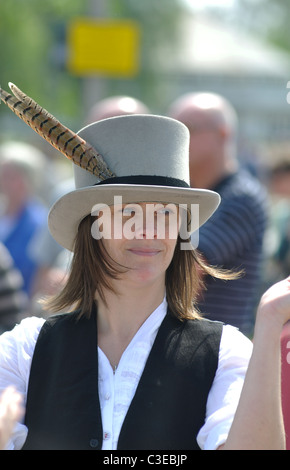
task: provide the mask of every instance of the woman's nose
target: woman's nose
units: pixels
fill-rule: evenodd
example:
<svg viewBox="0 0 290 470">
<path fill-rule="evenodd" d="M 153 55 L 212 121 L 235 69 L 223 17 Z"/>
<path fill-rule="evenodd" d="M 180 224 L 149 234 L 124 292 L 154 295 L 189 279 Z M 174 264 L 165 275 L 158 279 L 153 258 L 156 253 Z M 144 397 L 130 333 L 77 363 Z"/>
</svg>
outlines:
<svg viewBox="0 0 290 470">
<path fill-rule="evenodd" d="M 152 211 L 147 211 L 144 209 L 142 214 L 143 215 L 137 218 L 135 227 L 136 233 L 136 238 L 139 239 L 153 239 L 157 238 L 157 225 L 156 214 Z"/>
</svg>

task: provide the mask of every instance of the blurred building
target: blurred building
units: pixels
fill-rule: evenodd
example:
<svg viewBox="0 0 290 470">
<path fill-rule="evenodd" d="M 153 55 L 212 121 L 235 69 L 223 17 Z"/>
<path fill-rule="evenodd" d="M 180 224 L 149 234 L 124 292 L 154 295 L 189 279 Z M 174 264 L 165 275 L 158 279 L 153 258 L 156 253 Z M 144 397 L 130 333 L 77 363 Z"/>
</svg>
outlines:
<svg viewBox="0 0 290 470">
<path fill-rule="evenodd" d="M 242 138 L 252 143 L 263 142 L 273 142 L 289 139 L 290 119 L 290 106 L 287 102 L 287 95 L 290 91 L 290 55 L 254 37 L 204 14 L 200 13 L 196 15 L 187 15 L 181 23 L 178 47 L 174 50 L 167 51 L 163 48 L 158 50 L 158 60 L 160 71 L 163 75 L 163 86 L 167 88 L 167 94 L 170 99 L 185 93 L 195 91 L 210 91 L 218 93 L 228 98 L 238 112 L 240 127 L 239 131 Z M 289 88 L 286 87 L 289 80 Z"/>
<path fill-rule="evenodd" d="M 223 95 L 234 105 L 239 117 L 239 134 L 241 142 L 240 147 L 246 158 L 249 147 L 271 142 L 289 141 L 290 117 L 290 105 L 287 101 L 288 93 L 290 103 L 290 55 L 257 37 L 243 32 L 237 26 L 233 27 L 224 21 L 217 19 L 205 12 L 193 13 L 186 11 L 183 17 L 179 17 L 179 31 L 169 29 L 161 42 L 148 45 L 141 33 L 141 68 L 136 77 L 111 76 L 96 71 L 88 76 L 84 74 L 78 77 L 79 96 L 75 97 L 76 103 L 80 100 L 77 114 L 73 116 L 60 112 L 56 113 L 55 109 L 44 100 L 40 103 L 71 129 L 78 130 L 92 103 L 112 95 L 124 95 L 133 96 L 145 102 L 154 113 L 165 113 L 170 103 L 181 94 L 194 91 L 210 91 Z M 18 135 L 22 138 L 26 136 L 35 143 L 40 143 L 39 137 L 33 136 L 27 126 L 8 111 L 0 115 L 1 134 L 0 139 L 5 135 L 8 139 Z M 67 46 L 65 32 L 65 22 L 54 35 L 59 39 L 52 52 L 55 69 L 66 69 L 65 58 Z M 103 15 L 107 4 L 103 1 L 92 2 L 92 13 L 88 16 L 97 18 Z M 150 70 L 144 64 L 144 49 L 150 57 Z M 50 146 L 44 142 L 40 144 L 46 153 L 51 154 Z M 37 95 L 33 95 L 34 100 L 39 101 Z M 2 86 L 7 90 L 7 85 L 3 82 Z"/>
</svg>

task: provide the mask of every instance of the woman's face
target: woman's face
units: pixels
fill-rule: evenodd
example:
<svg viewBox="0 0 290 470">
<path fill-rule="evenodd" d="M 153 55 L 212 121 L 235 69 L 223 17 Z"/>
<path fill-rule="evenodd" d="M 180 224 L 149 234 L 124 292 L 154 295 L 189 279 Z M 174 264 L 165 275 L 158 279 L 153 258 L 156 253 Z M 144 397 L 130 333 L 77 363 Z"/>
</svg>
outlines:
<svg viewBox="0 0 290 470">
<path fill-rule="evenodd" d="M 173 204 L 149 203 L 137 203 L 139 204 L 116 205 L 106 209 L 100 213 L 97 222 L 98 238 L 102 238 L 102 241 L 109 255 L 113 260 L 129 269 L 122 275 L 122 279 L 129 280 L 134 283 L 147 283 L 159 281 L 165 282 L 165 273 L 172 259 L 175 248 L 179 230 L 179 214 L 177 206 Z"/>
</svg>

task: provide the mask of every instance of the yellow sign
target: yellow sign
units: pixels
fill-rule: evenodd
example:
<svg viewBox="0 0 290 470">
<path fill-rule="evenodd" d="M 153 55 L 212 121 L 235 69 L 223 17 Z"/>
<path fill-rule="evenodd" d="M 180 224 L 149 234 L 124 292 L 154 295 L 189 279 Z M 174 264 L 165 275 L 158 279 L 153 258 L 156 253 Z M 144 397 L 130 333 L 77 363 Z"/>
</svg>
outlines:
<svg viewBox="0 0 290 470">
<path fill-rule="evenodd" d="M 135 22 L 127 20 L 107 20 L 77 19 L 69 23 L 67 41 L 68 39 L 68 56 L 67 65 L 69 70 L 74 74 L 82 76 L 102 75 L 109 76 L 135 76 L 138 70 L 139 60 L 139 47 L 140 33 L 138 25 Z"/>
</svg>

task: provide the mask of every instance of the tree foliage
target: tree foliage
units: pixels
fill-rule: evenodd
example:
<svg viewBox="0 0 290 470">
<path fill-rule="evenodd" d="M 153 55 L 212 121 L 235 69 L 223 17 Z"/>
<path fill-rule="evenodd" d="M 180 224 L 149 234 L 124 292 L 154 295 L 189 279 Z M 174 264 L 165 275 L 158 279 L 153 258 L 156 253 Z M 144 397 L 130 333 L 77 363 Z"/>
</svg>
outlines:
<svg viewBox="0 0 290 470">
<path fill-rule="evenodd" d="M 14 82 L 25 92 L 36 99 L 41 105 L 54 111 L 59 118 L 61 114 L 73 114 L 77 112 L 81 92 L 80 79 L 69 74 L 65 66 L 65 37 L 67 24 L 74 16 L 87 16 L 93 2 L 98 0 L 2 0 L 0 4 L 0 82 L 2 87 L 6 89 L 9 81 Z M 174 32 L 181 8 L 178 0 L 106 0 L 105 5 L 107 16 L 115 18 L 131 18 L 139 22 L 142 30 L 141 71 L 135 80 L 139 81 L 141 93 L 145 94 L 151 89 L 158 79 L 158 65 L 154 58 L 154 51 L 158 41 L 174 42 Z M 118 85 L 116 80 L 113 88 L 115 93 Z"/>
<path fill-rule="evenodd" d="M 230 23 L 232 25 L 250 32 L 266 40 L 279 48 L 288 52 L 290 51 L 290 31 L 289 27 L 290 21 L 290 3 L 286 0 L 236 0 L 233 7 L 227 10 L 219 8 L 211 8 L 211 13 Z"/>
<path fill-rule="evenodd" d="M 140 98 L 146 102 L 150 108 L 156 106 L 157 110 L 162 105 L 164 89 L 158 61 L 158 55 L 155 55 L 159 45 L 165 44 L 169 51 L 178 46 L 179 21 L 184 13 L 184 8 L 180 0 L 115 0 L 111 0 L 111 14 L 116 17 L 126 18 L 130 18 L 139 23 L 141 30 L 141 49 L 140 53 L 141 63 L 141 69 L 139 75 L 134 81 L 137 82 L 140 92 Z"/>
<path fill-rule="evenodd" d="M 0 5 L 0 72 L 1 86 L 6 89 L 9 81 L 14 82 L 29 95 L 37 97 L 38 101 L 45 106 L 63 107 L 64 112 L 69 111 L 68 93 L 75 88 L 75 80 L 71 77 L 65 76 L 58 63 L 58 35 L 62 32 L 65 22 L 82 11 L 83 7 L 83 0 L 45 0 L 45 2 L 37 0 L 1 0 Z"/>
</svg>

